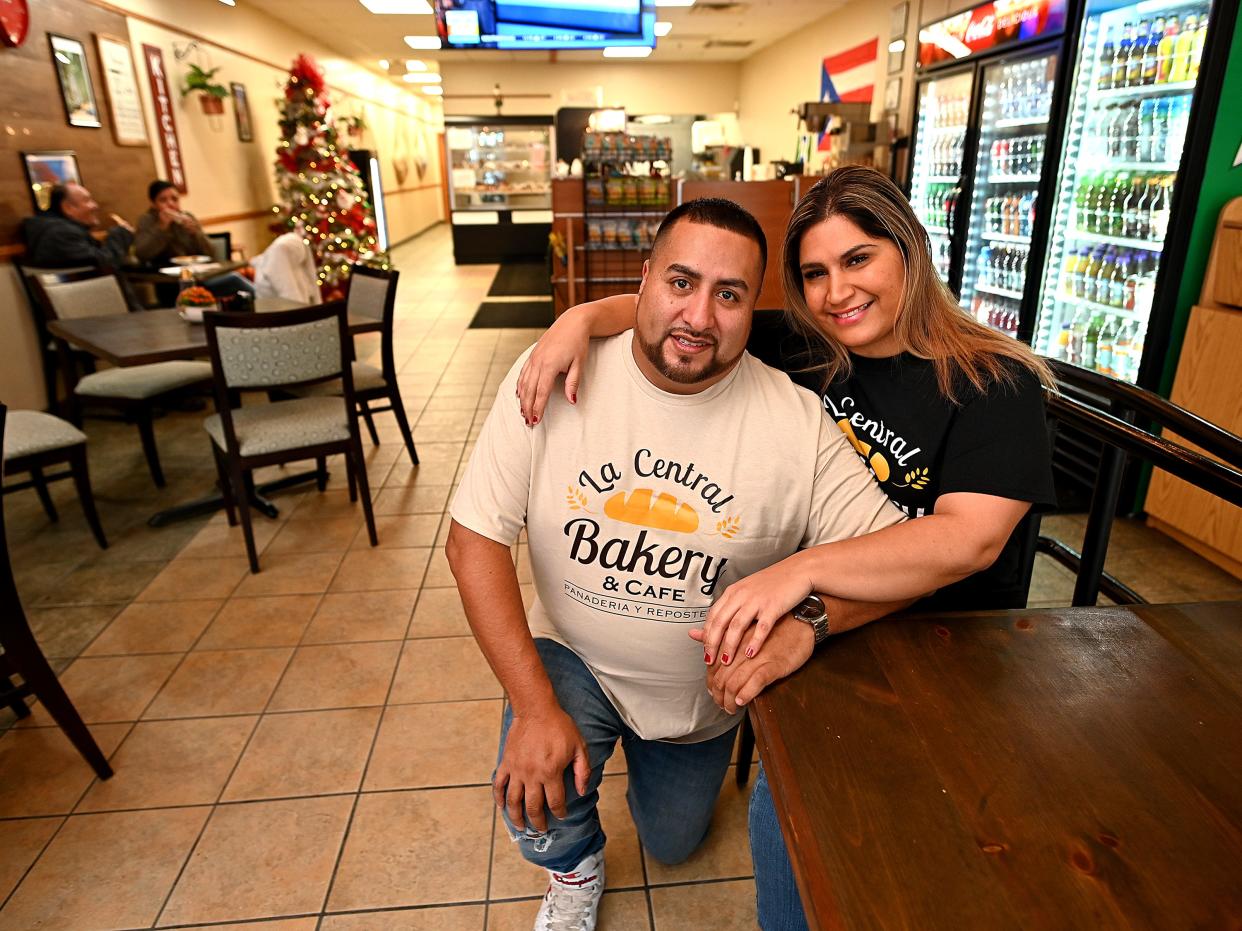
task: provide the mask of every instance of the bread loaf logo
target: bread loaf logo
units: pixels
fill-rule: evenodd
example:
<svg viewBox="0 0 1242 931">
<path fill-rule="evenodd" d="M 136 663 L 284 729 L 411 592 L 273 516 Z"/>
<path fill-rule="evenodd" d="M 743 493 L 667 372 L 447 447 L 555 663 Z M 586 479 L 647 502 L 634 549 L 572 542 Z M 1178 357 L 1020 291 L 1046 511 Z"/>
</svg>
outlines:
<svg viewBox="0 0 1242 931">
<path fill-rule="evenodd" d="M 683 533 L 693 533 L 698 529 L 699 519 L 694 509 L 667 493 L 660 493 L 653 498 L 653 489 L 639 488 L 627 495 L 621 490 L 607 500 L 604 509 L 604 514 L 615 520 L 643 527 Z"/>
</svg>

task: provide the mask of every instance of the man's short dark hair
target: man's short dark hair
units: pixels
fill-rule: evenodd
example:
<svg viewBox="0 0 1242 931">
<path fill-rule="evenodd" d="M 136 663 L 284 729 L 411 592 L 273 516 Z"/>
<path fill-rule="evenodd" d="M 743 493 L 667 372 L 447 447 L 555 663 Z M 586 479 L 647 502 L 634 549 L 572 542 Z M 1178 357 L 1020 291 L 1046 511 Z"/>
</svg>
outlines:
<svg viewBox="0 0 1242 931">
<path fill-rule="evenodd" d="M 54 214 L 63 215 L 63 205 L 69 193 L 68 185 L 64 184 L 58 183 L 51 186 L 49 194 L 48 205 L 45 212 L 49 214 Z"/>
<path fill-rule="evenodd" d="M 733 232 L 752 240 L 758 245 L 760 254 L 760 281 L 766 268 L 767 252 L 766 237 L 761 226 L 751 213 L 736 203 L 722 198 L 707 197 L 688 201 L 677 206 L 664 217 L 653 240 L 651 254 L 655 254 L 667 231 L 681 221 L 708 225 Z"/>
<path fill-rule="evenodd" d="M 153 202 L 160 194 L 176 185 L 166 180 L 158 179 L 151 182 L 148 187 L 148 199 Z"/>
</svg>

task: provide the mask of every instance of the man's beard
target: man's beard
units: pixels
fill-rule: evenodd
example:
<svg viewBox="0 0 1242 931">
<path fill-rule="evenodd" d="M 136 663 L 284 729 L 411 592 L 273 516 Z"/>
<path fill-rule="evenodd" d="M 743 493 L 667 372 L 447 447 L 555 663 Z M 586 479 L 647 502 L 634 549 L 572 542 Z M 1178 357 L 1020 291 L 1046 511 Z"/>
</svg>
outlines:
<svg viewBox="0 0 1242 931">
<path fill-rule="evenodd" d="M 660 374 L 674 383 L 690 385 L 710 379 L 733 365 L 736 359 L 721 360 L 718 351 L 718 343 L 711 337 L 684 327 L 680 327 L 675 330 L 666 330 L 655 343 L 648 342 L 640 328 L 634 330 L 640 348 L 650 363 Z M 706 340 L 712 343 L 711 355 L 702 364 L 702 368 L 694 368 L 695 358 L 688 356 L 677 356 L 683 364 L 669 363 L 663 348 L 674 331 L 695 339 Z"/>
</svg>

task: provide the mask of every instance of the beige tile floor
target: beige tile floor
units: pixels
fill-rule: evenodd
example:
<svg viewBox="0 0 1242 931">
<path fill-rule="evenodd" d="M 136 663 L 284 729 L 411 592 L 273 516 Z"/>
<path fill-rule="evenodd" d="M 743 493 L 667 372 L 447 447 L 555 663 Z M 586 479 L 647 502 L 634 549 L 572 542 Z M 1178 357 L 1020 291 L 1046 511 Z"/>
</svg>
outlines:
<svg viewBox="0 0 1242 931">
<path fill-rule="evenodd" d="M 29 492 L 4 501 L 19 587 L 39 639 L 117 774 L 99 783 L 40 707 L 21 724 L 0 715 L 0 929 L 252 928 L 267 931 L 383 931 L 529 928 L 545 880 L 511 851 L 487 791 L 502 714 L 502 691 L 473 643 L 442 552 L 447 498 L 500 379 L 537 331 L 466 329 L 496 267 L 454 267 L 447 232 L 442 226 L 397 249 L 401 385 L 423 464 L 411 468 L 390 418 L 380 415 L 381 446 L 366 448 L 382 546 L 368 548 L 360 512 L 348 503 L 339 462 L 327 493 L 284 493 L 278 520 L 257 522 L 263 573 L 248 575 L 240 534 L 216 515 L 153 530 L 144 523 L 151 512 L 205 492 L 215 479 L 198 412 L 170 414 L 157 425 L 169 488 L 151 487 L 131 427 L 89 421 L 91 469 L 111 549 L 97 550 L 65 483 L 54 489 L 63 519 L 50 526 Z M 645 856 L 625 807 L 625 767 L 614 762 L 601 791 L 610 860 L 600 928 L 684 931 L 754 928 L 753 886 L 745 826 L 746 794 L 727 781 L 711 836 L 689 862 L 671 869 Z M 1242 598 L 1242 584 L 1140 525 L 1119 521 L 1109 567 L 1155 601 Z M 1032 602 L 1068 604 L 1073 578 L 1054 564 L 1039 562 Z M 1063 515 L 1046 521 L 1055 534 L 1077 546 L 1083 519 Z M 528 578 L 524 547 L 517 548 L 518 569 Z"/>
</svg>

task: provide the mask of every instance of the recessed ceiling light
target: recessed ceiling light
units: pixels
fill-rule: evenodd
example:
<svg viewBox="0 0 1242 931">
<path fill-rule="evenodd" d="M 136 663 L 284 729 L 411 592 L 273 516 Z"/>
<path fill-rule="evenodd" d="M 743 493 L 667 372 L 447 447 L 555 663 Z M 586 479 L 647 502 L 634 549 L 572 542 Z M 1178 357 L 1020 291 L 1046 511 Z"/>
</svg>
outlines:
<svg viewBox="0 0 1242 931">
<path fill-rule="evenodd" d="M 432 84 L 440 84 L 442 80 L 440 73 L 420 72 L 409 72 L 402 76 L 407 83 Z"/>
<path fill-rule="evenodd" d="M 403 37 L 405 42 L 410 48 L 421 50 L 432 50 L 441 48 L 441 39 L 437 36 L 407 35 Z"/>
<path fill-rule="evenodd" d="M 369 11 L 374 14 L 387 15 L 408 15 L 429 14 L 433 12 L 431 7 L 427 0 L 360 0 L 361 4 Z"/>
<path fill-rule="evenodd" d="M 641 46 L 621 46 L 619 47 L 607 47 L 603 49 L 603 57 L 612 58 L 643 58 L 647 57 L 652 53 L 653 49 L 649 47 Z"/>
<path fill-rule="evenodd" d="M 673 26 L 672 22 L 658 21 L 655 23 L 654 32 L 655 36 L 660 37 L 668 36 Z"/>
<path fill-rule="evenodd" d="M 379 67 L 384 70 L 388 69 L 390 65 L 389 60 L 385 59 L 380 59 L 378 62 Z"/>
<path fill-rule="evenodd" d="M 443 96 L 443 88 L 438 85 L 428 85 L 421 88 L 422 92 L 429 95 L 438 96 Z"/>
<path fill-rule="evenodd" d="M 693 5 L 696 0 L 654 0 L 654 5 L 657 7 L 689 7 Z"/>
<path fill-rule="evenodd" d="M 408 71 L 412 71 L 423 72 L 428 70 L 426 63 L 420 60 L 414 59 L 409 59 L 405 61 L 405 66 Z"/>
</svg>

